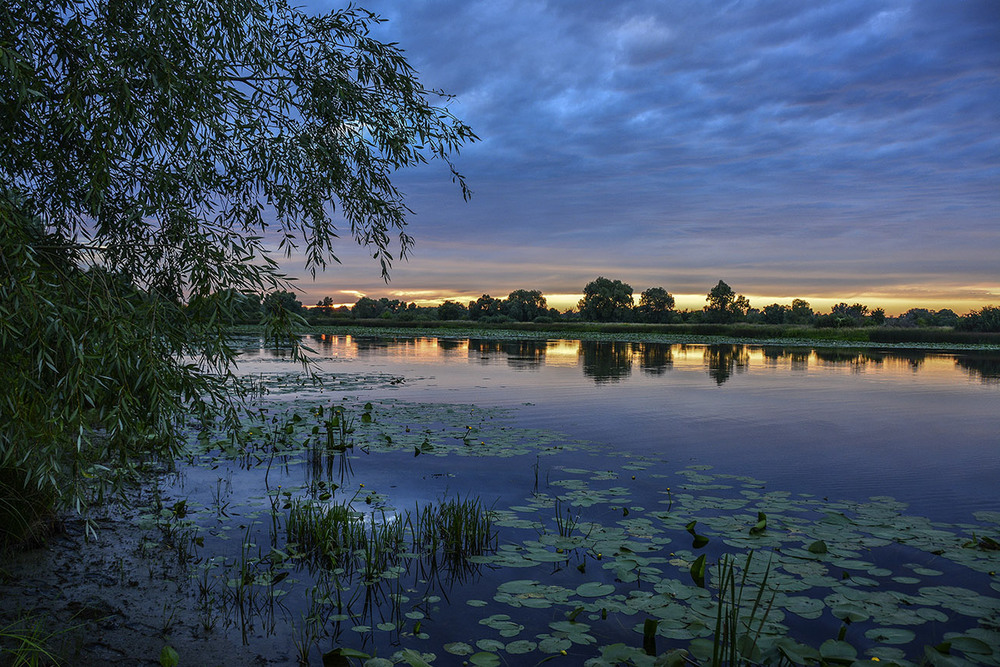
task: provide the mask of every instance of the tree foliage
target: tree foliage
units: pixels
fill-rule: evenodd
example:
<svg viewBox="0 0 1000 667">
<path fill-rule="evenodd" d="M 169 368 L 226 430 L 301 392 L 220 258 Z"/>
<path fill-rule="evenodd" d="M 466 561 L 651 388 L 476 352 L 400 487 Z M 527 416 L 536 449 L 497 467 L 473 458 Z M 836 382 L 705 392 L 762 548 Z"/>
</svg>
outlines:
<svg viewBox="0 0 1000 667">
<path fill-rule="evenodd" d="M 643 322 L 656 323 L 663 323 L 670 322 L 674 313 L 675 299 L 664 287 L 651 287 L 641 293 L 637 312 L 639 317 Z"/>
<path fill-rule="evenodd" d="M 450 300 L 446 300 L 437 307 L 437 317 L 441 320 L 459 320 L 465 318 L 468 312 L 467 307 L 460 303 Z"/>
<path fill-rule="evenodd" d="M 711 322 L 728 323 L 742 320 L 746 315 L 750 307 L 750 302 L 745 296 L 736 294 L 728 284 L 721 280 L 718 284 L 710 290 L 706 299 L 708 303 L 704 308 L 706 319 Z"/>
<path fill-rule="evenodd" d="M 516 321 L 528 322 L 538 317 L 548 314 L 547 302 L 541 291 L 520 289 L 511 292 L 501 305 L 501 313 Z"/>
<path fill-rule="evenodd" d="M 450 158 L 476 135 L 441 104 L 439 92 L 423 88 L 400 50 L 368 36 L 376 16 L 354 7 L 313 17 L 285 3 L 254 0 L 9 0 L 0 5 L 0 236 L 2 243 L 0 376 L 12 390 L 0 404 L 0 466 L 27 486 L 49 489 L 64 500 L 82 499 L 74 480 L 107 476 L 133 454 L 161 442 L 170 453 L 170 433 L 180 412 L 232 405 L 223 391 L 234 353 L 225 343 L 224 323 L 238 295 L 259 295 L 288 287 L 269 248 L 301 253 L 313 273 L 333 261 L 340 227 L 370 251 L 386 276 L 393 260 L 410 250 L 404 197 L 389 178 L 398 169 L 437 158 L 445 162 L 466 196 L 468 191 Z M 289 332 L 294 321 L 284 309 L 271 318 L 276 330 Z"/>
<path fill-rule="evenodd" d="M 599 322 L 618 321 L 622 322 L 631 320 L 634 304 L 632 287 L 619 280 L 611 280 L 603 277 L 599 277 L 593 281 L 587 284 L 584 289 L 584 296 L 578 304 L 582 319 Z"/>
<path fill-rule="evenodd" d="M 479 320 L 486 317 L 494 317 L 501 314 L 501 310 L 502 300 L 492 297 L 488 294 L 485 294 L 474 301 L 470 301 L 468 305 L 468 311 L 470 319 L 475 320 Z"/>
<path fill-rule="evenodd" d="M 992 306 L 985 306 L 977 311 L 972 311 L 959 319 L 956 329 L 967 331 L 988 332 L 1000 332 L 1000 307 Z"/>
</svg>

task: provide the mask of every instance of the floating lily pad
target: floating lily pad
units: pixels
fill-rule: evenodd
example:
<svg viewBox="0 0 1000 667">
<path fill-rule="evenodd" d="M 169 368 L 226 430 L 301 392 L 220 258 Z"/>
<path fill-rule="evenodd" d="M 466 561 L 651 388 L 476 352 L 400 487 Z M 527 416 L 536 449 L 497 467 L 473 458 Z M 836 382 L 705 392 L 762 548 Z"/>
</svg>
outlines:
<svg viewBox="0 0 1000 667">
<path fill-rule="evenodd" d="M 525 640 L 518 640 L 507 644 L 506 651 L 511 654 L 522 654 L 529 653 L 535 650 L 538 646 L 536 642 Z"/>
<path fill-rule="evenodd" d="M 577 586 L 576 593 L 582 597 L 601 597 L 612 593 L 616 590 L 613 585 L 594 582 L 589 582 L 578 587 Z"/>
<path fill-rule="evenodd" d="M 865 636 L 870 640 L 886 644 L 907 644 L 915 639 L 915 633 L 909 630 L 896 628 L 875 628 L 865 632 Z"/>
<path fill-rule="evenodd" d="M 443 647 L 445 651 L 454 655 L 464 656 L 473 654 L 475 650 L 473 647 L 466 643 L 462 642 L 453 642 L 451 643 L 446 643 Z"/>
<path fill-rule="evenodd" d="M 483 651 L 482 651 L 469 656 L 469 663 L 477 667 L 497 667 L 501 664 L 501 660 L 497 654 Z"/>
</svg>

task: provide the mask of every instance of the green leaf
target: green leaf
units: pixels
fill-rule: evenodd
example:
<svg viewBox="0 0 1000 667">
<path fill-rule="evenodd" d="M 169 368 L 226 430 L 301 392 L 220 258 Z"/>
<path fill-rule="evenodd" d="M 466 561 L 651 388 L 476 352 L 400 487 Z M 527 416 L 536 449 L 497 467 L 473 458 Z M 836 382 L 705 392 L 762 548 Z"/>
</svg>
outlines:
<svg viewBox="0 0 1000 667">
<path fill-rule="evenodd" d="M 828 553 L 828 548 L 826 543 L 822 540 L 818 540 L 811 543 L 808 547 L 808 551 L 815 554 L 824 554 Z"/>
<path fill-rule="evenodd" d="M 701 554 L 691 565 L 689 569 L 690 574 L 696 585 L 701 588 L 705 588 L 705 580 L 706 558 L 705 554 Z"/>
<path fill-rule="evenodd" d="M 159 660 L 161 667 L 176 667 L 179 665 L 180 659 L 179 655 L 175 649 L 168 645 L 164 645 L 161 650 Z"/>
<path fill-rule="evenodd" d="M 841 662 L 852 662 L 857 656 L 857 650 L 851 645 L 845 641 L 829 639 L 824 642 L 820 647 L 819 652 L 823 659 Z"/>
<path fill-rule="evenodd" d="M 614 593 L 615 589 L 614 585 L 595 582 L 588 582 L 577 587 L 576 593 L 582 597 L 602 597 Z"/>
</svg>

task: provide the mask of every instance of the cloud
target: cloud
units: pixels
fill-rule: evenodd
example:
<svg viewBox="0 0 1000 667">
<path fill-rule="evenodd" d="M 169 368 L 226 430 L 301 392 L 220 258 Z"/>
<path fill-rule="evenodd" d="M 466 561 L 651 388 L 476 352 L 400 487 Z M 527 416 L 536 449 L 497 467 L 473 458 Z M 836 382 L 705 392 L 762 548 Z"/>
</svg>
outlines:
<svg viewBox="0 0 1000 667">
<path fill-rule="evenodd" d="M 601 266 L 651 280 L 661 270 L 665 280 L 742 271 L 748 292 L 796 281 L 855 289 L 924 284 L 974 285 L 998 282 L 994 258 L 1000 255 L 1000 113 L 1000 4 L 987 0 L 956 3 L 933 0 L 833 0 L 821 3 L 627 0 L 623 1 L 419 0 L 403 4 L 382 0 L 365 5 L 391 18 L 376 34 L 401 43 L 427 84 L 458 95 L 452 106 L 484 139 L 463 151 L 457 162 L 476 194 L 466 205 L 438 168 L 400 173 L 399 180 L 417 214 L 412 220 L 417 246 L 413 262 L 394 276 L 416 270 L 414 281 L 446 280 L 478 292 L 487 279 L 506 286 L 518 277 L 549 283 L 514 286 L 574 291 L 574 282 Z M 475 260 L 459 262 L 450 243 L 458 241 Z"/>
</svg>

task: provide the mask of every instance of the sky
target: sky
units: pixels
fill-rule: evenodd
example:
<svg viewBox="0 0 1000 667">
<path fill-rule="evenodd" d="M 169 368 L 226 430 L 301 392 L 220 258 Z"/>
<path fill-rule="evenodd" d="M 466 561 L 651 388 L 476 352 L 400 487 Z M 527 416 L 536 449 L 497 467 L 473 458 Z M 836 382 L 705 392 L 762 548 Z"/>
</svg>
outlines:
<svg viewBox="0 0 1000 667">
<path fill-rule="evenodd" d="M 388 285 L 365 249 L 342 245 L 340 260 L 313 281 L 293 260 L 286 268 L 300 276 L 303 304 L 327 297 L 350 304 L 362 295 L 428 303 L 448 298 L 465 302 L 485 293 L 502 298 L 515 289 L 538 289 L 560 310 L 574 306 L 587 283 L 599 276 L 626 281 L 637 296 L 648 287 L 662 286 L 677 297 L 678 308 L 700 308 L 719 279 L 748 296 L 755 307 L 804 297 L 817 311 L 841 301 L 884 307 L 890 315 L 916 306 L 960 312 L 1000 302 L 1000 3 L 996 0 L 826 0 L 822 2 L 685 0 L 371 0 L 359 4 L 388 19 L 373 32 L 384 41 L 398 42 L 425 85 L 456 95 L 448 107 L 481 137 L 455 159 L 474 193 L 467 203 L 442 162 L 396 173 L 412 211 L 407 231 L 417 240 L 409 260 L 395 263 Z M 311 0 L 305 8 L 323 13 L 338 6 L 323 0 Z"/>
</svg>

